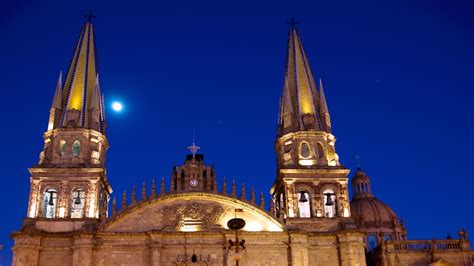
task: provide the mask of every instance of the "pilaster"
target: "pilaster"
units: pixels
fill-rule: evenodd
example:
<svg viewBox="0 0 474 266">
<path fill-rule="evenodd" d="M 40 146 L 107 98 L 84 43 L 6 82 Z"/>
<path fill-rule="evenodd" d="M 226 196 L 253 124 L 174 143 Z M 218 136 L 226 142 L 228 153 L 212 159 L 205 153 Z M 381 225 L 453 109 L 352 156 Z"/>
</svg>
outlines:
<svg viewBox="0 0 474 266">
<path fill-rule="evenodd" d="M 86 234 L 88 235 L 80 234 L 82 235 L 75 236 L 73 242 L 72 251 L 73 249 L 73 258 L 72 265 L 75 266 L 86 266 L 93 265 L 92 260 L 92 255 L 94 244 L 94 239 L 93 235 Z"/>
<path fill-rule="evenodd" d="M 304 234 L 296 233 L 290 233 L 290 238 L 291 260 L 291 265 L 294 266 L 309 266 L 308 243 L 308 236 Z"/>
<path fill-rule="evenodd" d="M 15 243 L 12 249 L 13 253 L 12 266 L 37 266 L 39 262 L 39 256 L 41 241 L 41 236 L 35 236 L 18 234 L 12 236 Z"/>
<path fill-rule="evenodd" d="M 363 240 L 364 235 L 362 232 L 354 230 L 355 231 L 343 231 L 337 234 L 338 240 L 338 245 L 340 257 L 341 266 L 366 266 L 365 253 L 365 248 Z"/>
</svg>

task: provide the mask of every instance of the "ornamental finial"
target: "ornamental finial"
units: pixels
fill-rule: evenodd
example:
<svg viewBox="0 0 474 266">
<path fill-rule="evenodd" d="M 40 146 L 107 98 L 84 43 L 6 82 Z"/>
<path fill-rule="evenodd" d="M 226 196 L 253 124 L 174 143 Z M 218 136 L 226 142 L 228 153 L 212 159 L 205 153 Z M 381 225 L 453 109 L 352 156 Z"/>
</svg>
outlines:
<svg viewBox="0 0 474 266">
<path fill-rule="evenodd" d="M 296 28 L 296 26 L 298 23 L 294 17 L 291 17 L 287 22 L 287 24 L 291 26 L 292 29 Z"/>
<path fill-rule="evenodd" d="M 96 17 L 91 9 L 90 11 L 89 9 L 89 12 L 83 16 L 88 20 L 86 21 L 91 22 L 92 20 L 92 19 L 96 18 Z"/>
</svg>

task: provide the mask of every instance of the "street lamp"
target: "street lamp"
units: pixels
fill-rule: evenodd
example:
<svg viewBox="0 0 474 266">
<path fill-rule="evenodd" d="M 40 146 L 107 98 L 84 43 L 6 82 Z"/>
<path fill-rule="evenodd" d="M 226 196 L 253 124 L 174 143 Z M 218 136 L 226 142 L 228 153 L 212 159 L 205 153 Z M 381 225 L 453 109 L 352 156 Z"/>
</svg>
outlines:
<svg viewBox="0 0 474 266">
<path fill-rule="evenodd" d="M 231 240 L 232 239 L 228 240 L 229 247 L 227 248 L 232 251 L 234 251 L 233 260 L 236 261 L 236 266 L 238 266 L 241 255 L 238 251 L 245 250 L 245 240 L 243 240 L 243 239 L 239 241 L 238 234 L 237 232 L 244 227 L 246 223 L 244 219 L 235 217 L 235 218 L 230 219 L 227 223 L 227 227 L 230 229 L 235 231 L 235 235 L 236 239 L 235 241 Z M 241 210 L 237 210 L 236 208 L 235 212 L 239 211 L 243 211 Z"/>
</svg>

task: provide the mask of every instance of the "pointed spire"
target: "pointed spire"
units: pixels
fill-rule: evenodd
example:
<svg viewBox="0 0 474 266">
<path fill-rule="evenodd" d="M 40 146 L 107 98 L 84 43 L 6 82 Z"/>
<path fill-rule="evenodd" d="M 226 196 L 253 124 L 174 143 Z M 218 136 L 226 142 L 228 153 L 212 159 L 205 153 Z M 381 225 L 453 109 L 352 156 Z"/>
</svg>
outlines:
<svg viewBox="0 0 474 266">
<path fill-rule="evenodd" d="M 135 205 L 137 203 L 136 192 L 136 188 L 137 187 L 133 186 L 131 195 L 131 199 L 132 205 Z"/>
<path fill-rule="evenodd" d="M 122 211 L 123 209 L 127 208 L 127 197 L 125 189 L 122 196 L 122 199 L 121 207 Z"/>
<path fill-rule="evenodd" d="M 263 192 L 261 192 L 260 195 L 260 203 L 259 205 L 260 209 L 264 210 L 265 208 L 265 201 Z"/>
<path fill-rule="evenodd" d="M 227 189 L 226 178 L 224 175 L 223 179 L 222 190 L 222 195 L 227 195 Z"/>
<path fill-rule="evenodd" d="M 162 176 L 160 187 L 160 193 L 161 195 L 165 194 L 165 178 L 166 177 Z"/>
<path fill-rule="evenodd" d="M 218 191 L 218 185 L 217 180 L 214 175 L 213 180 L 213 190 L 211 191 L 216 192 Z"/>
<path fill-rule="evenodd" d="M 236 187 L 236 185 L 235 178 L 232 182 L 232 187 L 231 196 L 235 198 L 237 198 Z"/>
<path fill-rule="evenodd" d="M 60 71 L 56 87 L 53 102 L 51 108 L 62 109 L 62 86 L 63 88 L 62 81 L 62 71 Z"/>
<path fill-rule="evenodd" d="M 87 114 L 93 104 L 98 105 L 96 104 L 101 101 L 100 97 L 93 97 L 95 90 L 98 73 L 98 67 L 96 55 L 95 38 L 95 31 L 91 20 L 88 20 L 82 27 L 69 67 L 64 84 L 64 90 L 62 90 L 62 100 L 63 118 L 62 125 L 67 126 L 71 120 L 75 120 L 75 126 L 90 128 L 89 122 L 90 118 Z M 74 112 L 80 112 L 79 118 L 74 114 Z M 99 98 L 94 100 L 96 103 L 93 103 L 93 98 Z M 69 112 L 68 110 L 77 110 L 73 112 Z M 72 113 L 70 118 L 67 114 Z M 100 109 L 98 106 L 95 107 Z"/>
<path fill-rule="evenodd" d="M 241 199 L 242 201 L 246 201 L 246 194 L 245 185 L 246 184 L 242 183 L 241 190 Z"/>
<path fill-rule="evenodd" d="M 255 205 L 256 200 L 255 197 L 256 199 L 255 194 L 254 187 L 252 184 L 251 191 L 251 203 Z"/>
<path fill-rule="evenodd" d="M 305 51 L 294 20 L 292 20 L 291 27 L 289 32 L 287 53 L 286 70 L 283 89 L 280 106 L 279 125 L 279 130 L 278 135 L 281 136 L 288 133 L 298 131 L 303 131 L 311 129 L 322 130 L 320 127 L 320 117 L 317 106 L 318 100 L 318 94 L 307 56 Z"/>
<path fill-rule="evenodd" d="M 101 102 L 100 87 L 99 80 L 99 76 L 97 73 L 94 84 L 94 88 L 91 96 L 92 96 L 90 103 L 89 109 L 93 109 L 100 110 Z"/>
<path fill-rule="evenodd" d="M 61 121 L 62 105 L 62 86 L 63 88 L 62 81 L 62 72 L 60 72 L 52 104 L 51 106 L 47 130 L 51 130 L 56 128 L 59 127 Z"/>
<path fill-rule="evenodd" d="M 147 199 L 146 183 L 147 182 L 143 182 L 141 194 L 141 199 L 142 201 Z"/>
<path fill-rule="evenodd" d="M 152 198 L 156 197 L 156 189 L 155 180 L 153 177 L 152 182 L 151 193 L 150 197 Z"/>
<path fill-rule="evenodd" d="M 318 104 L 320 112 L 320 118 L 322 122 L 322 126 L 323 126 L 325 131 L 329 133 L 331 133 L 331 124 L 330 117 L 326 100 L 323 87 L 322 80 L 320 77 L 319 82 L 319 102 Z"/>
<path fill-rule="evenodd" d="M 112 203 L 112 216 L 114 216 L 117 212 L 116 197 L 114 197 Z"/>
</svg>

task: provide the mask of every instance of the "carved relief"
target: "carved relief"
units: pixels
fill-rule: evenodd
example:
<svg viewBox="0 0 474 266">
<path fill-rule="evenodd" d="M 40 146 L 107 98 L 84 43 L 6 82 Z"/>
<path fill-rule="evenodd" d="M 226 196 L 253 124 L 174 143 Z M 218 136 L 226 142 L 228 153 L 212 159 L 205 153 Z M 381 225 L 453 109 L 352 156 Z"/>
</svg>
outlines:
<svg viewBox="0 0 474 266">
<path fill-rule="evenodd" d="M 199 225 L 205 227 L 219 226 L 218 222 L 221 216 L 224 212 L 224 210 L 221 206 L 215 205 L 204 204 L 194 203 L 189 204 L 181 204 L 173 206 L 167 206 L 163 208 L 163 213 L 165 217 L 165 224 L 169 226 L 173 226 L 177 228 L 183 227 L 187 225 Z"/>
</svg>

